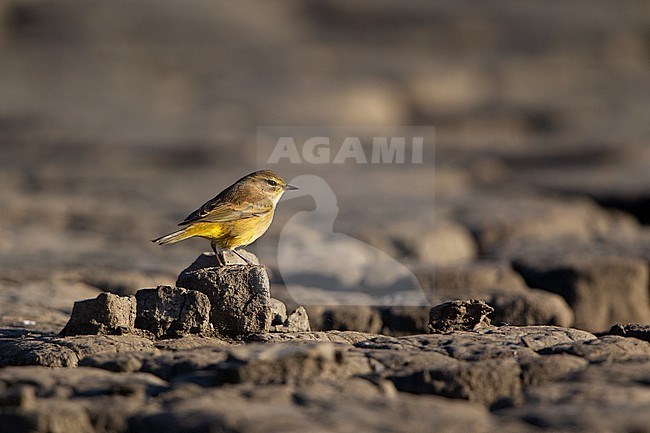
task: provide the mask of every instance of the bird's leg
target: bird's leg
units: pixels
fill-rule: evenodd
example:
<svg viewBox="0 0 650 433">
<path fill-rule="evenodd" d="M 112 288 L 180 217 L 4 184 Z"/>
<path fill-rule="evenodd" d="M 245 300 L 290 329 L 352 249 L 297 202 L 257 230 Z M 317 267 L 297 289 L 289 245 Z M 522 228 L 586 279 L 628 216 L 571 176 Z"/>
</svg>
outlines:
<svg viewBox="0 0 650 433">
<path fill-rule="evenodd" d="M 230 250 L 233 252 L 243 260 L 245 261 L 248 266 L 254 266 L 256 265 L 244 257 L 235 250 L 233 249 L 234 250 Z"/>
<path fill-rule="evenodd" d="M 219 266 L 225 266 L 225 260 L 223 257 L 222 252 L 217 249 L 217 245 L 213 240 L 211 243 L 211 247 L 215 254 L 215 256 Z"/>
</svg>

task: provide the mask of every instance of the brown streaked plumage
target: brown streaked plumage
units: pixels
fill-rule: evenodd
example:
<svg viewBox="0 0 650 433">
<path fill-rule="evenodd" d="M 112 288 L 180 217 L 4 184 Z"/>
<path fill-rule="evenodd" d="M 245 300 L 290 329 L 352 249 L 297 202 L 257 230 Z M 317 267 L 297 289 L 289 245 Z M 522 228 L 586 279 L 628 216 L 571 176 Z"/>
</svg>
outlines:
<svg viewBox="0 0 650 433">
<path fill-rule="evenodd" d="M 211 246 L 220 264 L 225 264 L 222 252 L 226 250 L 233 251 L 248 263 L 251 263 L 236 252 L 236 248 L 249 245 L 265 233 L 272 222 L 276 205 L 284 191 L 299 189 L 288 184 L 272 170 L 260 170 L 243 177 L 227 188 L 186 217 L 179 225 L 185 228 L 156 239 L 152 241 L 160 245 L 172 244 L 193 237 L 201 237 L 211 241 Z"/>
</svg>

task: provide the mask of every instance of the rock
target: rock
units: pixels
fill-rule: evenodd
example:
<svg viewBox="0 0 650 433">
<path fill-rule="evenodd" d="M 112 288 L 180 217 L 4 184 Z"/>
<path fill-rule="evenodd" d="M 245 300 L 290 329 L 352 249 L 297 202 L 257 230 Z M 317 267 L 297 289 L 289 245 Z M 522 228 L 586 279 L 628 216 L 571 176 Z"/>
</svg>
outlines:
<svg viewBox="0 0 650 433">
<path fill-rule="evenodd" d="M 61 367 L 76 366 L 79 357 L 75 351 L 57 344 L 51 343 L 52 337 L 46 336 L 35 335 L 27 333 L 22 334 L 13 330 L 9 331 L 4 329 L 0 331 L 0 367 L 30 365 L 41 365 L 51 367 Z"/>
<path fill-rule="evenodd" d="M 7 385 L 9 393 L 28 387 L 33 388 L 30 392 L 21 396 L 16 407 L 0 407 L 0 420 L 3 432 L 51 432 L 90 433 L 98 431 L 115 432 L 126 431 L 128 418 L 132 416 L 144 406 L 149 396 L 158 394 L 167 387 L 167 383 L 152 375 L 143 373 L 117 374 L 102 370 L 84 367 L 72 369 L 53 369 L 41 367 L 8 367 L 0 371 L 0 382 Z"/>
<path fill-rule="evenodd" d="M 249 337 L 249 341 L 256 341 L 268 343 L 272 343 L 288 341 L 322 341 L 348 345 L 352 345 L 376 336 L 375 334 L 352 331 L 312 331 L 310 332 L 302 332 L 298 333 L 292 332 L 277 332 L 265 334 L 255 334 Z"/>
<path fill-rule="evenodd" d="M 646 387 L 635 384 L 618 385 L 610 383 L 593 383 L 560 382 L 545 384 L 533 387 L 523 394 L 521 401 L 513 407 L 494 411 L 499 423 L 510 420 L 524 420 L 536 429 L 532 431 L 619 432 L 646 432 L 650 421 L 650 415 L 647 408 L 650 403 L 650 393 Z"/>
<path fill-rule="evenodd" d="M 61 400 L 49 399 L 48 401 L 40 402 L 36 405 L 28 408 L 20 407 L 11 407 L 0 410 L 0 424 L 3 425 L 3 431 L 10 433 L 20 433 L 35 432 L 39 433 L 54 432 L 89 433 L 93 433 L 96 431 L 93 426 L 89 416 L 84 408 L 73 402 Z"/>
<path fill-rule="evenodd" d="M 207 347 L 214 347 L 229 346 L 237 343 L 230 339 L 224 338 L 220 338 L 213 336 L 202 336 L 194 334 L 184 335 L 182 338 L 177 338 L 158 340 L 154 342 L 155 347 L 161 350 L 172 350 L 170 351 L 189 349 Z"/>
<path fill-rule="evenodd" d="M 307 307 L 311 325 L 313 329 L 327 331 L 332 330 L 377 333 L 381 332 L 383 325 L 380 311 L 376 308 L 364 305 L 336 306 L 320 306 L 312 305 Z"/>
<path fill-rule="evenodd" d="M 519 290 L 494 290 L 483 295 L 489 305 L 495 309 L 490 318 L 496 323 L 505 323 L 518 326 L 535 325 L 553 325 L 567 327 L 572 326 L 574 319 L 574 313 L 561 296 L 541 290 L 529 289 Z"/>
<path fill-rule="evenodd" d="M 561 296 L 541 290 L 534 290 L 527 287 L 524 279 L 507 264 L 499 262 L 479 261 L 470 264 L 434 267 L 420 265 L 412 267 L 431 303 L 440 303 L 452 300 L 474 298 L 483 299 L 496 310 L 491 316 L 493 322 L 517 325 L 548 325 L 569 326 L 573 325 L 573 312 Z"/>
<path fill-rule="evenodd" d="M 598 362 L 589 364 L 588 367 L 572 377 L 573 380 L 585 383 L 606 383 L 632 386 L 637 385 L 642 385 L 647 389 L 648 382 L 647 378 L 650 373 L 650 359 L 628 360 L 624 362 L 607 363 L 602 363 Z"/>
<path fill-rule="evenodd" d="M 28 367 L 8 367 L 0 370 L 0 381 L 10 388 L 23 385 L 31 385 L 35 387 L 37 397 L 56 396 L 54 395 L 74 397 L 108 395 L 120 392 L 120 388 L 140 388 L 143 394 L 153 394 L 167 387 L 167 383 L 151 374 L 146 373 L 114 374 L 108 371 L 89 367 L 81 367 L 69 369 L 54 369 L 38 366 L 30 366 Z"/>
<path fill-rule="evenodd" d="M 481 261 L 471 263 L 442 266 L 435 266 L 418 264 L 411 267 L 426 293 L 431 296 L 454 296 L 483 293 L 487 290 L 496 289 L 507 289 L 526 288 L 525 282 L 521 276 L 511 268 L 508 263 Z"/>
<path fill-rule="evenodd" d="M 217 332 L 223 336 L 238 338 L 251 334 L 268 332 L 274 317 L 271 307 L 269 278 L 263 266 L 253 266 L 239 265 L 220 267 L 212 267 L 193 269 L 192 266 L 180 273 L 176 286 L 205 293 L 209 299 L 211 306 L 210 320 Z"/>
<path fill-rule="evenodd" d="M 272 332 L 309 332 L 311 331 L 309 319 L 306 311 L 304 307 L 300 306 L 292 313 L 288 316 L 284 323 L 277 325 L 272 326 L 271 329 Z"/>
<path fill-rule="evenodd" d="M 456 330 L 470 331 L 482 328 L 490 325 L 490 319 L 486 317 L 495 310 L 481 300 L 473 299 L 468 301 L 451 301 L 431 308 L 428 328 L 430 332 L 450 332 Z"/>
<path fill-rule="evenodd" d="M 227 383 L 253 382 L 258 384 L 311 382 L 318 378 L 325 378 L 348 377 L 352 375 L 369 372 L 369 367 L 362 357 L 355 357 L 353 353 L 329 343 L 323 342 L 294 341 L 271 345 L 255 343 L 230 349 L 228 359 L 217 367 L 219 376 Z"/>
<path fill-rule="evenodd" d="M 271 325 L 273 326 L 278 325 L 282 325 L 287 319 L 287 312 L 286 305 L 281 301 L 272 297 L 270 300 L 271 315 L 272 319 Z"/>
<path fill-rule="evenodd" d="M 650 362 L 646 359 L 616 363 L 592 363 L 560 380 L 535 386 L 530 386 L 523 394 L 522 400 L 515 406 L 494 411 L 499 420 L 511 418 L 523 419 L 547 431 L 565 430 L 568 425 L 572 426 L 572 431 L 609 431 L 613 432 L 638 431 L 646 431 L 650 421 L 647 408 L 650 403 L 650 390 L 647 385 L 647 378 L 650 373 Z M 556 358 L 558 354 L 541 358 Z"/>
<path fill-rule="evenodd" d="M 531 325 L 546 325 L 569 326 L 573 323 L 573 313 L 562 297 L 542 290 L 524 289 L 492 289 L 481 292 L 477 290 L 464 296 L 459 292 L 461 300 L 478 294 L 490 306 L 495 309 L 490 316 L 495 323 L 500 324 L 504 323 L 518 326 Z M 383 326 L 381 332 L 388 335 L 402 335 L 422 333 L 427 332 L 430 308 L 424 307 L 380 307 Z M 435 292 L 441 302 L 452 301 L 458 298 Z"/>
<path fill-rule="evenodd" d="M 586 369 L 589 363 L 586 359 L 571 355 L 564 354 L 550 356 L 526 357 L 520 360 L 522 378 L 524 385 L 533 385 L 560 380 L 566 378 L 575 373 Z"/>
<path fill-rule="evenodd" d="M 562 237 L 571 236 L 575 239 L 585 239 L 605 233 L 616 224 L 616 220 L 606 211 L 589 200 L 581 198 L 561 199 L 528 193 L 529 194 L 496 192 L 492 194 L 477 193 L 467 196 L 455 203 L 456 208 L 455 216 L 470 229 L 476 238 L 481 254 L 496 255 L 506 252 L 511 245 L 517 243 L 551 243 Z"/>
<path fill-rule="evenodd" d="M 298 433 L 307 431 L 316 433 L 337 432 L 372 432 L 387 431 L 399 433 L 453 432 L 484 433 L 491 431 L 492 422 L 488 411 L 475 405 L 434 396 L 418 396 L 401 393 L 397 399 L 387 391 L 392 385 L 381 382 L 377 385 L 361 378 L 351 378 L 341 382 L 323 381 L 301 385 L 284 384 L 268 385 L 263 387 L 246 384 L 208 389 L 204 388 L 187 388 L 174 403 L 139 414 L 134 420 L 131 431 L 135 433 L 144 433 L 154 431 L 162 433 L 182 432 L 195 433 L 214 430 L 258 433 L 273 432 Z M 226 406 L 214 402 L 229 402 Z"/>
<path fill-rule="evenodd" d="M 593 363 L 608 363 L 623 362 L 642 359 L 646 360 L 650 359 L 650 343 L 632 338 L 628 338 L 611 335 L 592 340 L 561 344 L 554 346 L 544 348 L 538 352 L 541 354 L 568 354 L 581 357 Z"/>
<path fill-rule="evenodd" d="M 585 331 L 551 326 L 530 326 L 522 327 L 502 326 L 492 327 L 470 332 L 464 331 L 457 331 L 447 334 L 424 334 L 400 337 L 372 336 L 356 343 L 354 346 L 365 349 L 380 349 L 398 352 L 411 350 L 432 351 L 451 356 L 457 359 L 467 361 L 497 357 L 520 356 L 523 351 L 529 355 L 542 350 L 565 344 L 577 344 L 597 339 L 596 336 Z"/>
<path fill-rule="evenodd" d="M 66 336 L 73 335 L 96 334 L 121 334 L 133 331 L 136 317 L 136 300 L 134 296 L 123 297 L 108 293 L 101 293 L 95 299 L 91 299 L 75 302 L 70 319 L 60 334 Z"/>
<path fill-rule="evenodd" d="M 457 361 L 453 362 L 446 362 L 441 365 L 431 364 L 426 367 L 408 368 L 386 375 L 393 382 L 398 390 L 418 394 L 434 394 L 452 398 L 467 399 L 488 406 L 501 399 L 508 398 L 514 399 L 518 398 L 522 391 L 521 370 L 517 362 L 512 359 L 493 359 L 470 363 Z"/>
<path fill-rule="evenodd" d="M 205 252 L 200 255 L 197 258 L 192 264 L 182 271 L 182 273 L 193 271 L 206 268 L 219 267 L 219 265 L 213 252 Z M 226 262 L 226 266 L 233 265 L 246 265 L 247 263 L 240 257 L 232 251 L 224 251 L 224 258 Z M 259 260 L 256 255 L 240 248 L 237 252 L 255 265 L 260 265 Z"/>
<path fill-rule="evenodd" d="M 550 165 L 526 172 L 526 181 L 538 186 L 566 194 L 588 196 L 606 208 L 613 208 L 622 210 L 636 217 L 640 223 L 647 225 L 650 223 L 650 196 L 648 192 L 650 177 L 647 168 L 650 163 L 650 152 L 645 144 L 636 146 L 616 147 L 619 154 L 599 162 L 590 161 L 576 169 L 568 171 L 564 169 Z"/>
<path fill-rule="evenodd" d="M 306 311 L 304 307 L 300 305 L 294 312 L 290 314 L 285 323 L 285 332 L 309 332 L 311 331 L 309 319 Z"/>
<path fill-rule="evenodd" d="M 518 402 L 526 385 L 559 380 L 583 369 L 589 364 L 588 360 L 569 355 L 541 356 L 535 352 L 562 344 L 575 344 L 597 338 L 591 334 L 581 331 L 549 326 L 533 327 L 510 327 L 488 328 L 471 332 L 456 331 L 449 334 L 437 334 L 394 337 L 377 336 L 357 343 L 355 347 L 362 349 L 374 368 L 375 374 L 392 381 L 399 391 L 433 394 L 466 399 L 489 406 L 502 401 Z"/>
<path fill-rule="evenodd" d="M 615 335 L 634 338 L 650 342 L 650 325 L 644 324 L 618 324 L 613 326 L 612 327 L 607 334 L 611 335 Z"/>
<path fill-rule="evenodd" d="M 141 289 L 135 295 L 137 302 L 137 313 L 135 321 L 135 327 L 151 332 L 157 338 L 168 336 L 179 336 L 192 333 L 197 334 L 206 333 L 209 329 L 209 322 L 211 306 L 207 296 L 203 293 L 182 288 L 167 286 L 159 286 L 154 289 Z"/>
<path fill-rule="evenodd" d="M 329 342 L 296 340 L 273 344 L 252 343 L 226 349 L 226 359 L 198 371 L 193 371 L 174 377 L 174 383 L 188 382 L 207 387 L 220 386 L 224 384 L 251 383 L 262 385 L 288 383 L 311 383 L 317 380 L 343 378 L 369 372 L 369 366 L 362 354 L 351 350 L 350 345 L 336 345 Z"/>
<path fill-rule="evenodd" d="M 22 333 L 14 331 L 0 330 L 0 366 L 39 365 L 50 367 L 73 367 L 77 365 L 79 360 L 87 356 L 105 353 L 114 353 L 132 351 L 155 351 L 152 340 L 134 335 L 111 336 L 113 335 L 56 337 L 51 335 L 41 335 L 34 333 Z"/>
<path fill-rule="evenodd" d="M 522 274 L 529 286 L 553 292 L 562 296 L 574 311 L 576 327 L 589 330 L 605 330 L 617 322 L 646 322 L 650 320 L 650 300 L 648 290 L 648 263 L 644 260 L 632 258 L 609 256 L 595 256 L 591 254 L 580 255 L 576 255 L 560 258 L 547 258 L 543 260 L 538 257 L 517 260 L 514 265 L 516 270 Z"/>
<path fill-rule="evenodd" d="M 393 335 L 418 334 L 427 332 L 431 307 L 419 307 L 395 306 L 393 307 L 384 307 L 380 308 L 383 324 L 382 333 Z"/>
<path fill-rule="evenodd" d="M 469 232 L 463 225 L 449 221 L 438 221 L 428 223 L 419 221 L 408 221 L 392 222 L 380 230 L 374 229 L 370 231 L 366 228 L 362 228 L 358 233 L 359 238 L 399 259 L 405 259 L 422 264 L 441 266 L 467 262 L 476 258 L 476 245 Z"/>
<path fill-rule="evenodd" d="M 142 370 L 143 360 L 151 355 L 151 353 L 143 352 L 120 352 L 118 353 L 104 353 L 88 356 L 80 360 L 78 364 L 80 366 L 98 368 L 114 372 L 134 372 Z"/>
<path fill-rule="evenodd" d="M 509 345 L 514 342 L 538 353 L 543 349 L 552 347 L 561 344 L 567 344 L 578 343 L 596 340 L 596 336 L 583 330 L 553 326 L 527 326 L 523 327 L 511 326 L 502 326 L 494 328 L 490 328 L 483 331 L 482 338 L 488 337 L 496 341 L 508 342 Z M 470 333 L 468 336 L 474 335 Z"/>
</svg>

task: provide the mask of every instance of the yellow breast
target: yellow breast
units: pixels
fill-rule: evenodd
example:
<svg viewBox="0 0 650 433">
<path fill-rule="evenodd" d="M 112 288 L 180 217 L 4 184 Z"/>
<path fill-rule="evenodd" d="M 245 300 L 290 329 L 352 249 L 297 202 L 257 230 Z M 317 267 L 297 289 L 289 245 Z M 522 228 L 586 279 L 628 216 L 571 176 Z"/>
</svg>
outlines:
<svg viewBox="0 0 650 433">
<path fill-rule="evenodd" d="M 188 234 L 192 236 L 202 237 L 216 242 L 218 247 L 224 249 L 232 249 L 250 244 L 264 234 L 271 224 L 274 214 L 270 212 L 263 216 L 246 218 L 234 221 L 213 223 L 214 222 L 198 222 L 190 225 L 187 229 Z"/>
</svg>

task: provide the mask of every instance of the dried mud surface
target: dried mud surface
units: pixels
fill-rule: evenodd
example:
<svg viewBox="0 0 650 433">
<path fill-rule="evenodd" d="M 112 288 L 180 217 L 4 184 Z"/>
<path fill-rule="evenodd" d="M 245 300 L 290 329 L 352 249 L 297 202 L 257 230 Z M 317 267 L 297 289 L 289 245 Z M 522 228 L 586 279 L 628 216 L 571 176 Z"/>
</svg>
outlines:
<svg viewBox="0 0 650 433">
<path fill-rule="evenodd" d="M 611 3 L 492 2 L 478 7 L 470 1 L 411 1 L 408 6 L 383 1 L 235 2 L 144 0 L 92 4 L 82 1 L 0 1 L 0 432 L 330 432 L 389 431 L 418 432 L 650 432 L 650 226 L 650 83 L 650 10 L 645 2 Z M 356 276 L 331 271 L 352 262 L 371 263 L 377 256 L 359 252 L 351 259 L 352 238 L 372 245 L 409 268 L 430 305 L 457 299 L 484 299 L 492 308 L 492 325 L 474 330 L 427 335 L 431 306 L 337 305 L 323 292 L 320 305 L 305 305 L 312 331 L 292 332 L 284 324 L 241 340 L 206 334 L 205 299 L 197 297 L 188 328 L 151 327 L 148 334 L 61 335 L 76 301 L 96 298 L 102 291 L 129 297 L 139 289 L 175 285 L 180 272 L 208 245 L 198 239 L 164 249 L 149 243 L 234 179 L 262 165 L 256 133 L 258 125 L 432 125 L 436 128 L 435 165 L 357 167 L 288 165 L 277 168 L 287 180 L 306 173 L 322 176 L 336 193 L 336 231 L 347 235 L 309 277 L 340 284 L 354 284 Z M 301 304 L 283 282 L 277 252 L 283 228 L 300 211 L 313 209 L 315 198 L 282 201 L 270 231 L 251 248 L 270 271 L 270 296 L 284 302 L 289 313 Z M 295 239 L 312 239 L 308 226 L 298 226 Z M 402 274 L 382 273 L 381 278 L 400 281 Z"/>
</svg>

